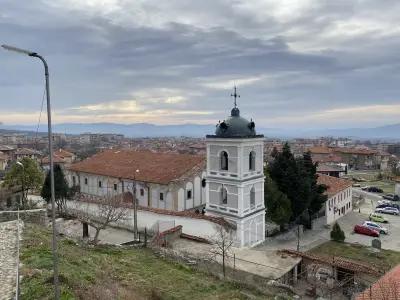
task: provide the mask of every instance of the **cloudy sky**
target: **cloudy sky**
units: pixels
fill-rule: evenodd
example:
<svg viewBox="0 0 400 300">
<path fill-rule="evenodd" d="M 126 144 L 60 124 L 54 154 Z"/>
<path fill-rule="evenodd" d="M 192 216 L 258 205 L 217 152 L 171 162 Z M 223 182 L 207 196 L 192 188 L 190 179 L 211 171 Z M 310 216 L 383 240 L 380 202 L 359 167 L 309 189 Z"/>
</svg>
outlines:
<svg viewBox="0 0 400 300">
<path fill-rule="evenodd" d="M 367 127 L 400 122 L 400 0 L 375 1 L 349 0 L 324 1 L 308 0 L 204 0 L 200 1 L 120 0 L 0 0 L 0 43 L 8 44 L 35 50 L 46 57 L 50 66 L 54 122 L 109 122 L 124 123 L 147 122 L 159 124 L 199 123 L 212 124 L 226 116 L 232 106 L 231 89 L 235 83 L 241 96 L 239 106 L 243 115 L 255 119 L 259 126 L 282 128 L 320 128 Z M 6 124 L 34 124 L 38 121 L 44 86 L 41 62 L 10 52 L 0 51 L 0 121 Z"/>
</svg>

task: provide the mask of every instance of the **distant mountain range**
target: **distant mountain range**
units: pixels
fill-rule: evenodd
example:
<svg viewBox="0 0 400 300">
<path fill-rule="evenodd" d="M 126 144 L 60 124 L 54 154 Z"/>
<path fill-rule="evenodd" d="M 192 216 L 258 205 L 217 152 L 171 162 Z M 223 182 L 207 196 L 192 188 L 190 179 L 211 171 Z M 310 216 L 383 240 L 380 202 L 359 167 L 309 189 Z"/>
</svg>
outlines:
<svg viewBox="0 0 400 300">
<path fill-rule="evenodd" d="M 215 128 L 215 124 L 205 125 L 193 124 L 171 125 L 157 125 L 146 123 L 123 124 L 113 123 L 64 123 L 53 125 L 53 132 L 57 133 L 74 134 L 79 134 L 87 132 L 96 133 L 107 133 L 122 134 L 128 137 L 169 137 L 176 136 L 203 137 L 207 134 L 212 134 Z M 327 129 L 304 130 L 298 129 L 260 128 L 256 128 L 258 133 L 263 134 L 267 137 L 283 138 L 311 138 L 324 136 L 341 137 L 346 137 L 362 139 L 396 140 L 400 140 L 400 124 L 396 124 L 370 128 Z M 27 132 L 35 132 L 37 129 L 35 125 L 8 125 L 0 124 L 0 129 L 7 130 L 15 130 Z M 44 124 L 39 127 L 39 132 L 47 132 L 47 128 Z"/>
</svg>

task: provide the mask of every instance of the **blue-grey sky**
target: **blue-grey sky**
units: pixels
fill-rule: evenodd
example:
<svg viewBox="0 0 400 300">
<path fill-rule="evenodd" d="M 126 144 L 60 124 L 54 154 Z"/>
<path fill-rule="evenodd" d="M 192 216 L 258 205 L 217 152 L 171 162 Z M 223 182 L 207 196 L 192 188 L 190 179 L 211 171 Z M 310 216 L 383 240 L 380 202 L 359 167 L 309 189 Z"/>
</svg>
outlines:
<svg viewBox="0 0 400 300">
<path fill-rule="evenodd" d="M 54 122 L 112 122 L 123 123 L 146 122 L 161 124 L 195 123 L 212 124 L 224 118 L 232 107 L 231 88 L 235 83 L 241 96 L 239 106 L 243 115 L 255 119 L 259 126 L 286 128 L 320 128 L 367 127 L 400 122 L 400 1 L 353 0 L 278 0 L 204 0 L 200 1 L 174 0 L 34 0 L 0 0 L 0 42 L 34 50 L 45 56 L 50 64 Z M 33 124 L 37 122 L 43 91 L 43 71 L 40 62 L 11 52 L 0 51 L 0 121 L 6 124 Z"/>
</svg>

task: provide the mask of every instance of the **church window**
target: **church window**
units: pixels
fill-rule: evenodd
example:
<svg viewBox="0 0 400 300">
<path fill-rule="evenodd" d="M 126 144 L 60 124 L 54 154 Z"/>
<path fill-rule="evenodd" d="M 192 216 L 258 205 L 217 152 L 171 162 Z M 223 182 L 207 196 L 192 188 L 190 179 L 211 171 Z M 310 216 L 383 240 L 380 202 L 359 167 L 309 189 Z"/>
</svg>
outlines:
<svg viewBox="0 0 400 300">
<path fill-rule="evenodd" d="M 163 201 L 164 199 L 164 193 L 160 193 L 160 201 Z"/>
<path fill-rule="evenodd" d="M 220 155 L 220 164 L 221 170 L 228 170 L 228 153 L 226 151 L 222 151 Z"/>
<path fill-rule="evenodd" d="M 249 155 L 249 169 L 250 171 L 254 171 L 255 169 L 255 161 L 256 155 L 254 151 L 251 151 Z"/>
<path fill-rule="evenodd" d="M 144 196 L 144 190 L 142 187 L 140 190 L 140 196 Z"/>
<path fill-rule="evenodd" d="M 117 191 L 117 184 L 114 184 L 113 189 L 114 187 L 114 191 Z"/>
<path fill-rule="evenodd" d="M 86 178 L 84 180 L 86 186 L 88 183 L 88 178 Z"/>
<path fill-rule="evenodd" d="M 206 178 L 202 179 L 202 183 L 201 184 L 204 189 L 206 186 L 206 179 L 204 179 Z"/>
<path fill-rule="evenodd" d="M 187 199 L 191 199 L 192 197 L 192 190 L 188 190 L 187 193 Z"/>
<path fill-rule="evenodd" d="M 250 207 L 252 210 L 255 206 L 255 189 L 253 186 L 250 191 Z"/>
<path fill-rule="evenodd" d="M 220 195 L 221 199 L 219 200 L 221 200 L 221 204 L 227 204 L 227 191 L 225 187 L 224 186 L 221 188 Z"/>
<path fill-rule="evenodd" d="M 100 181 L 98 181 L 98 187 L 101 188 L 102 186 L 102 182 Z"/>
<path fill-rule="evenodd" d="M 77 185 L 76 184 L 76 180 L 75 176 L 72 176 L 73 186 Z"/>
</svg>

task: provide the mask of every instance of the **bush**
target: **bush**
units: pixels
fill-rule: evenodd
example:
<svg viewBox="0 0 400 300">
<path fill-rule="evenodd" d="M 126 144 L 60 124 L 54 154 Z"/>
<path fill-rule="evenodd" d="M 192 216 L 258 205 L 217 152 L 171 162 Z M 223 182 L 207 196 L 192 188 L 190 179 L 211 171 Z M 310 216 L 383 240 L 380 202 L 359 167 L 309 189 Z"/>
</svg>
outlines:
<svg viewBox="0 0 400 300">
<path fill-rule="evenodd" d="M 345 234 L 343 230 L 342 230 L 337 222 L 335 222 L 333 226 L 332 231 L 330 233 L 331 240 L 338 242 L 343 242 L 345 239 Z"/>
</svg>

